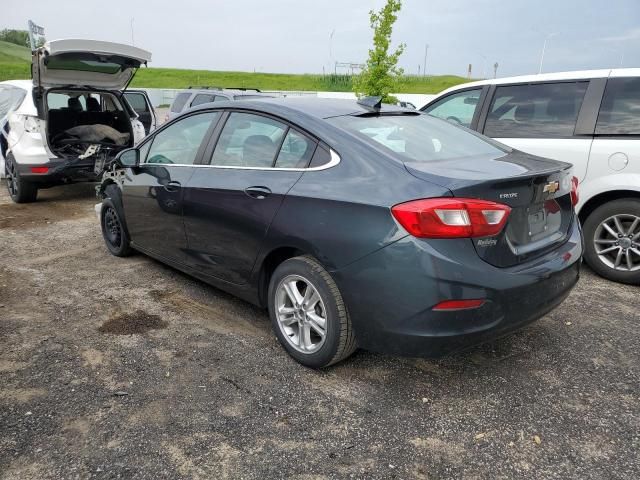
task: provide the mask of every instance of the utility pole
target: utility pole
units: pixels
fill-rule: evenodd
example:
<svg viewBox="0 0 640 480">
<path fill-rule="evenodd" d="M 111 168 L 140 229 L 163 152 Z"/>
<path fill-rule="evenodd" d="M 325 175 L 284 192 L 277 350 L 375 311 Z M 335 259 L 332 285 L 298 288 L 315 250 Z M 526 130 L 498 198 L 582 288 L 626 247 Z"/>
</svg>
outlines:
<svg viewBox="0 0 640 480">
<path fill-rule="evenodd" d="M 497 78 L 497 70 L 499 66 L 498 62 L 495 62 L 493 68 L 494 66 L 494 79 Z"/>
<path fill-rule="evenodd" d="M 427 44 L 425 44 L 424 62 L 423 65 L 423 76 L 426 76 L 427 69 L 426 66 L 429 45 Z"/>
</svg>

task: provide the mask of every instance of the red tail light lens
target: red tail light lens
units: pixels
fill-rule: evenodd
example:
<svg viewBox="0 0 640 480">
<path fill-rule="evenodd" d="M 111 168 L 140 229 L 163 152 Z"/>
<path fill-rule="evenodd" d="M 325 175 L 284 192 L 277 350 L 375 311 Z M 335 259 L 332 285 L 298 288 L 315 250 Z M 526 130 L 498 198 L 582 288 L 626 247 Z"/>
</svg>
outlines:
<svg viewBox="0 0 640 480">
<path fill-rule="evenodd" d="M 434 306 L 433 310 L 437 311 L 448 310 L 459 310 L 466 309 L 477 308 L 481 306 L 485 303 L 485 299 L 471 299 L 469 300 L 449 300 L 441 302 Z"/>
<path fill-rule="evenodd" d="M 511 210 L 509 206 L 489 201 L 463 198 L 436 198 L 411 201 L 396 205 L 391 210 L 394 217 L 412 236 L 423 238 L 464 238 L 494 236 L 500 233 L 506 223 Z"/>
<path fill-rule="evenodd" d="M 575 208 L 579 200 L 579 196 L 578 187 L 579 183 L 578 178 L 574 176 L 571 181 L 572 186 L 571 191 L 571 198 L 572 204 Z"/>
<path fill-rule="evenodd" d="M 49 168 L 45 166 L 34 166 L 36 167 L 31 167 L 31 172 L 35 174 L 41 174 L 48 173 Z"/>
</svg>

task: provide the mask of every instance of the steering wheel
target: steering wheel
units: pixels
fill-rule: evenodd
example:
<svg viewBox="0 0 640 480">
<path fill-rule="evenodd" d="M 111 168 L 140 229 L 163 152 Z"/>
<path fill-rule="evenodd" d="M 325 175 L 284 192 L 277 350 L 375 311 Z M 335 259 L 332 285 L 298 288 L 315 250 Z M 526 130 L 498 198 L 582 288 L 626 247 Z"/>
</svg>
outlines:
<svg viewBox="0 0 640 480">
<path fill-rule="evenodd" d="M 458 123 L 456 124 L 462 125 L 462 121 L 458 118 L 454 116 L 449 116 L 445 119 L 448 121 L 454 123 Z"/>
</svg>

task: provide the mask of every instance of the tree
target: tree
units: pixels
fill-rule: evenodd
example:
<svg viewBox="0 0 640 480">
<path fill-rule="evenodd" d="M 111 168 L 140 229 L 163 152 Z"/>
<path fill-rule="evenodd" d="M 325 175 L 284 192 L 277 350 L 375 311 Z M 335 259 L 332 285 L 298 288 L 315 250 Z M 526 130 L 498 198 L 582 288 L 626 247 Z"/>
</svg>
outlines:
<svg viewBox="0 0 640 480">
<path fill-rule="evenodd" d="M 0 33 L 0 40 L 8 42 L 25 47 L 29 47 L 29 36 L 28 31 L 21 30 L 3 29 Z"/>
<path fill-rule="evenodd" d="M 378 12 L 370 10 L 370 24 L 373 31 L 373 48 L 369 50 L 369 54 L 365 67 L 361 73 L 354 81 L 354 91 L 358 97 L 365 96 L 381 96 L 384 103 L 394 103 L 398 100 L 389 94 L 396 89 L 399 80 L 403 73 L 403 69 L 397 66 L 399 58 L 405 49 L 405 44 L 400 44 L 394 51 L 390 52 L 391 38 L 394 24 L 397 19 L 397 14 L 401 9 L 401 0 L 387 0 L 386 5 Z"/>
</svg>

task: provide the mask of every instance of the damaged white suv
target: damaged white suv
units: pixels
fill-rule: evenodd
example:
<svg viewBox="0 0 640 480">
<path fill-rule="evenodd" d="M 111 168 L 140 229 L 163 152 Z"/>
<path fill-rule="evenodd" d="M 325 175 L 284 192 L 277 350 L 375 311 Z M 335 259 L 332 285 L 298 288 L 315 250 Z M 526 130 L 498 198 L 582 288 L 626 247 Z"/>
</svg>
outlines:
<svg viewBox="0 0 640 480">
<path fill-rule="evenodd" d="M 136 113 L 125 98 L 123 93 L 139 67 L 151 60 L 151 53 L 133 46 L 92 40 L 59 40 L 49 42 L 34 52 L 32 63 L 32 81 L 12 81 L 0 82 L 0 167 L 7 177 L 7 186 L 12 199 L 19 204 L 36 200 L 38 189 L 75 181 L 95 181 L 101 176 L 104 164 L 110 162 L 119 151 L 132 146 L 145 136 L 145 130 Z"/>
</svg>

